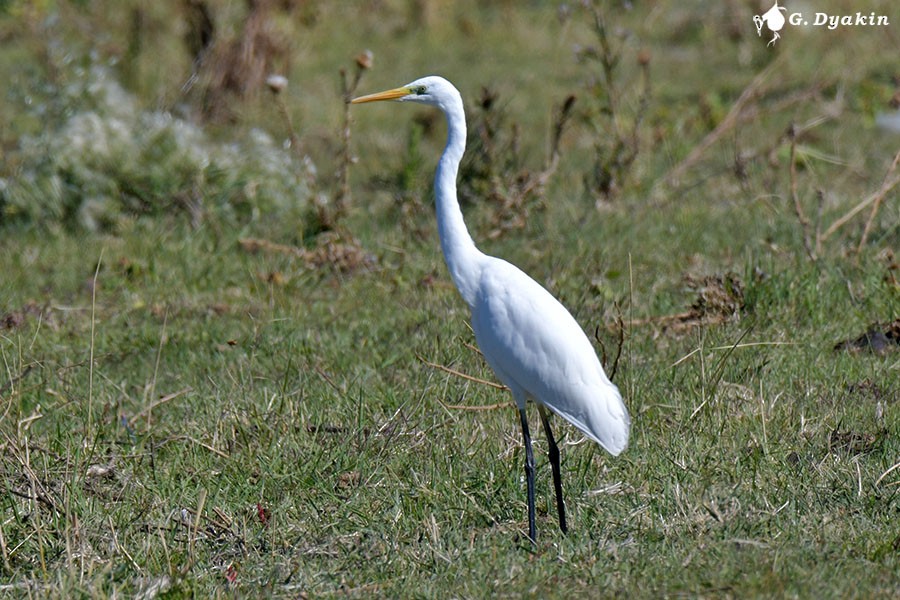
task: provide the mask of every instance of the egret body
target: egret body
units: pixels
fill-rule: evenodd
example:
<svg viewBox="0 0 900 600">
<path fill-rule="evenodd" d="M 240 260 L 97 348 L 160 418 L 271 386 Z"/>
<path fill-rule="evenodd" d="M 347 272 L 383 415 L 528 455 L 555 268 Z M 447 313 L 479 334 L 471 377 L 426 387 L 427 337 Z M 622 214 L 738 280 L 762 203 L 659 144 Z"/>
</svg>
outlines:
<svg viewBox="0 0 900 600">
<path fill-rule="evenodd" d="M 395 89 L 356 98 L 353 103 L 391 100 L 422 103 L 440 108 L 447 118 L 448 140 L 437 167 L 434 183 L 438 229 L 443 254 L 453 282 L 471 311 L 471 324 L 478 344 L 486 360 L 497 376 L 511 391 L 519 412 L 525 447 L 529 530 L 529 538 L 535 542 L 534 460 L 525 409 L 529 398 L 536 403 L 547 438 L 560 527 L 563 532 L 567 531 L 560 475 L 559 452 L 550 427 L 548 408 L 574 425 L 611 454 L 618 455 L 626 448 L 629 435 L 630 419 L 617 388 L 607 377 L 587 336 L 569 312 L 543 287 L 509 262 L 485 254 L 478 250 L 467 230 L 456 195 L 456 178 L 466 141 L 466 126 L 463 102 L 459 92 L 451 83 L 441 77 L 429 76 Z"/>
</svg>

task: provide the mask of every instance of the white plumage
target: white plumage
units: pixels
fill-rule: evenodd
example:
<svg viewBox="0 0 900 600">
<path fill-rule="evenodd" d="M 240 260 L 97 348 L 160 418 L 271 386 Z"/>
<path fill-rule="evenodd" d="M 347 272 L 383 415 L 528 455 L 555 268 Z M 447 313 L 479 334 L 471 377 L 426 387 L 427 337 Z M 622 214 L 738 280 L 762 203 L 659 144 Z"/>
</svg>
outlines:
<svg viewBox="0 0 900 600">
<path fill-rule="evenodd" d="M 571 423 L 613 455 L 619 455 L 628 444 L 629 418 L 616 386 L 609 381 L 586 335 L 571 315 L 551 294 L 516 267 L 502 260 L 485 256 L 491 267 L 482 270 L 480 292 L 472 309 L 472 326 L 479 346 L 489 364 L 503 383 L 510 388 L 519 407 L 523 408 L 528 397 L 542 404 Z"/>
<path fill-rule="evenodd" d="M 466 126 L 462 99 L 457 89 L 442 77 L 429 76 L 395 89 L 354 99 L 354 103 L 389 100 L 418 102 L 438 107 L 445 113 L 448 125 L 448 140 L 435 175 L 436 212 L 442 249 L 452 280 L 471 310 L 473 328 L 477 342 L 485 358 L 500 380 L 510 388 L 519 410 L 525 444 L 530 540 L 536 540 L 534 500 L 533 457 L 525 410 L 528 398 L 537 403 L 548 440 L 550 460 L 553 472 L 560 529 L 567 530 L 561 487 L 558 452 L 544 406 L 571 423 L 613 455 L 619 455 L 628 444 L 630 420 L 618 389 L 607 377 L 585 333 L 566 309 L 544 288 L 511 263 L 479 252 L 467 231 L 456 195 L 456 179 L 466 140 Z"/>
</svg>

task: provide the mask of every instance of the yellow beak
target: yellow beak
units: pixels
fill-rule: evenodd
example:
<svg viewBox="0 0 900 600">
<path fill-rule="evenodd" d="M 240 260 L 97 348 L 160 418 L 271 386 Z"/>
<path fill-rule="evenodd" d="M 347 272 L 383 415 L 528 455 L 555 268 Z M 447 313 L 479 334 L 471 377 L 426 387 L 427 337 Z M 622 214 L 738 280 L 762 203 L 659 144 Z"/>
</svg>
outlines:
<svg viewBox="0 0 900 600">
<path fill-rule="evenodd" d="M 378 101 L 395 100 L 411 93 L 410 89 L 406 87 L 402 87 L 380 92 L 355 98 L 351 102 L 352 104 Z"/>
</svg>

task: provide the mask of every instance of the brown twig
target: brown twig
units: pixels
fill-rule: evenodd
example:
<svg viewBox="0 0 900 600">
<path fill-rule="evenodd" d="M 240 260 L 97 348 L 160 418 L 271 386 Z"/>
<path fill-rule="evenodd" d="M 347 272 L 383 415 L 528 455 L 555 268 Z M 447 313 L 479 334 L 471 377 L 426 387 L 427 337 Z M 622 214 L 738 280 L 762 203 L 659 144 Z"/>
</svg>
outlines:
<svg viewBox="0 0 900 600">
<path fill-rule="evenodd" d="M 145 415 L 150 414 L 152 410 L 158 406 L 174 399 L 192 390 L 190 386 L 169 394 L 162 397 L 158 400 L 148 405 L 132 417 L 132 421 L 136 421 Z"/>
<path fill-rule="evenodd" d="M 609 377 L 612 381 L 617 373 L 619 361 L 621 357 L 625 339 L 624 334 L 625 327 L 621 312 L 619 311 L 616 319 L 618 327 L 617 344 L 617 350 L 610 372 Z"/>
<path fill-rule="evenodd" d="M 900 461 L 888 469 L 883 473 L 879 477 L 875 482 L 876 486 L 880 484 L 883 479 L 892 472 L 900 467 Z"/>
<path fill-rule="evenodd" d="M 788 127 L 787 135 L 790 142 L 790 163 L 789 167 L 790 185 L 790 192 L 794 207 L 795 212 L 801 227 L 804 247 L 810 259 L 814 261 L 817 259 L 815 250 L 812 245 L 810 231 L 810 221 L 806 216 L 799 198 L 797 180 L 796 157 L 797 133 L 796 128 L 793 123 Z"/>
<path fill-rule="evenodd" d="M 570 118 L 577 98 L 573 94 L 566 97 L 557 112 L 557 115 L 554 121 L 553 132 L 551 138 L 551 148 L 549 164 L 559 161 L 559 147 L 563 132 Z"/>
<path fill-rule="evenodd" d="M 779 68 L 784 55 L 780 55 L 765 69 L 758 74 L 743 91 L 723 120 L 690 152 L 688 156 L 672 169 L 662 180 L 670 184 L 676 184 L 687 170 L 700 160 L 704 153 L 725 134 L 736 126 L 742 120 L 742 116 L 748 104 L 762 95 L 765 82 L 772 73 Z"/>
<path fill-rule="evenodd" d="M 7 437 L 8 447 L 21 467 L 30 487 L 30 494 L 16 490 L 11 485 L 7 484 L 6 488 L 8 492 L 25 499 L 42 503 L 51 510 L 64 517 L 68 514 L 66 508 L 54 500 L 50 491 L 39 478 L 31 466 L 29 439 L 24 437 L 24 457 L 15 441 Z"/>
<path fill-rule="evenodd" d="M 340 396 L 342 397 L 346 395 L 346 390 L 337 385 L 328 373 L 325 372 L 324 369 L 317 365 L 313 368 L 319 376 Z"/>
<path fill-rule="evenodd" d="M 296 132 L 291 115 L 284 100 L 278 92 L 274 92 L 275 96 L 276 106 L 287 127 L 291 147 L 298 155 L 302 154 L 300 139 Z"/>
<path fill-rule="evenodd" d="M 307 250 L 294 246 L 282 244 L 265 239 L 257 238 L 240 238 L 238 242 L 242 249 L 248 252 L 253 253 L 261 251 L 300 257 L 306 259 L 310 253 Z"/>
<path fill-rule="evenodd" d="M 821 235 L 821 240 L 824 241 L 869 205 L 873 203 L 880 204 L 884 197 L 896 186 L 900 183 L 900 176 L 889 179 L 896 168 L 900 159 L 900 152 L 898 152 L 893 161 L 886 174 L 881 187 L 877 192 L 873 193 L 842 216 L 834 221 Z"/>
<path fill-rule="evenodd" d="M 418 360 L 419 360 L 428 366 L 445 372 L 450 374 L 482 385 L 486 385 L 498 389 L 505 390 L 509 389 L 504 385 L 478 378 L 466 374 L 446 366 L 431 362 L 418 355 L 417 356 Z"/>
<path fill-rule="evenodd" d="M 455 410 L 479 412 L 495 410 L 511 407 L 511 402 L 507 401 L 490 405 L 469 406 L 463 405 L 453 405 L 441 403 L 445 408 Z"/>
<path fill-rule="evenodd" d="M 588 48 L 580 53 L 581 58 L 594 60 L 599 63 L 601 72 L 600 82 L 596 85 L 596 97 L 600 101 L 599 112 L 608 123 L 609 134 L 604 136 L 596 143 L 592 179 L 587 182 L 592 190 L 606 197 L 610 197 L 620 190 L 636 160 L 640 149 L 640 131 L 651 99 L 650 70 L 651 53 L 646 48 L 637 52 L 637 62 L 640 69 L 641 82 L 637 106 L 631 119 L 624 118 L 620 111 L 625 103 L 621 102 L 624 91 L 617 82 L 617 72 L 623 56 L 623 43 L 614 43 L 604 14 L 594 1 L 583 3 L 591 13 L 593 29 L 600 48 Z M 595 126 L 600 126 L 600 122 L 595 122 Z M 630 122 L 630 129 L 625 125 Z"/>
<path fill-rule="evenodd" d="M 621 53 L 614 50 L 611 45 L 604 15 L 594 2 L 590 2 L 589 6 L 593 19 L 593 25 L 601 50 L 598 57 L 602 69 L 604 81 L 604 88 L 607 92 L 610 114 L 615 115 L 617 102 L 614 81 L 615 70 L 621 57 Z"/>
<path fill-rule="evenodd" d="M 616 322 L 618 326 L 617 335 L 617 344 L 616 355 L 610 368 L 605 344 L 599 334 L 600 328 L 599 324 L 595 327 L 594 336 L 601 349 L 601 358 L 603 367 L 608 369 L 608 376 L 610 381 L 614 380 L 624 344 L 624 332 L 625 326 L 620 312 L 617 316 Z"/>
<path fill-rule="evenodd" d="M 338 186 L 334 202 L 334 212 L 331 218 L 322 218 L 323 224 L 329 227 L 333 226 L 333 220 L 337 220 L 344 212 L 351 197 L 349 178 L 350 167 L 352 163 L 351 150 L 350 101 L 360 77 L 360 71 L 357 72 L 352 85 L 348 83 L 346 69 L 341 69 L 340 74 L 344 104 L 343 118 L 341 134 L 341 159 L 336 174 L 336 178 Z"/>
<path fill-rule="evenodd" d="M 173 440 L 188 441 L 209 451 L 223 458 L 229 458 L 229 454 L 195 438 L 185 435 L 181 436 L 174 436 L 169 439 Z"/>
<path fill-rule="evenodd" d="M 827 84 L 822 82 L 817 82 L 808 88 L 788 95 L 764 107 L 757 105 L 749 106 L 742 112 L 737 121 L 736 125 L 757 120 L 764 114 L 774 114 L 798 104 L 804 103 L 816 98 Z M 777 162 L 777 152 L 783 147 L 787 134 L 778 137 L 774 143 L 762 148 L 739 153 L 735 157 L 734 164 L 730 165 L 727 171 L 737 174 L 740 179 L 746 178 L 746 166 L 756 160 L 767 157 L 770 163 Z M 797 137 L 829 120 L 837 118 L 841 112 L 829 106 L 819 115 L 801 124 L 794 124 L 794 129 Z M 839 99 L 831 105 L 839 104 Z"/>
<path fill-rule="evenodd" d="M 559 163 L 560 155 L 560 143 L 562 135 L 571 116 L 576 99 L 575 95 L 569 95 L 563 102 L 557 112 L 553 125 L 549 157 L 543 169 L 535 175 L 529 175 L 527 180 L 507 203 L 511 206 L 521 206 L 526 198 L 533 193 L 540 194 L 556 171 Z"/>
<path fill-rule="evenodd" d="M 900 177 L 889 179 L 900 161 L 900 151 L 898 151 L 893 160 L 883 180 L 881 187 L 875 196 L 871 212 L 867 221 L 857 249 L 857 256 L 861 253 L 866 242 L 876 216 L 884 199 L 890 190 L 900 182 Z"/>
<path fill-rule="evenodd" d="M 9 380 L 0 387 L 0 397 L 8 391 L 20 381 L 22 380 L 30 374 L 34 368 L 34 364 L 28 364 L 23 371 L 9 379 Z"/>
<path fill-rule="evenodd" d="M 814 228 L 815 234 L 815 252 L 817 256 L 821 255 L 822 248 L 821 231 L 822 219 L 825 201 L 824 191 L 820 188 L 817 188 L 815 192 L 817 207 L 815 224 Z"/>
<path fill-rule="evenodd" d="M 336 175 L 338 187 L 334 203 L 334 213 L 322 223 L 330 228 L 345 212 L 351 198 L 349 175 L 353 159 L 351 152 L 351 127 L 350 102 L 361 80 L 364 71 L 370 68 L 372 64 L 372 53 L 367 50 L 356 57 L 353 79 L 349 81 L 346 69 L 340 69 L 340 74 L 344 106 L 341 136 L 341 158 Z"/>
<path fill-rule="evenodd" d="M 645 50 L 639 53 L 638 58 L 639 66 L 641 70 L 642 88 L 641 94 L 638 101 L 638 105 L 633 124 L 631 134 L 631 150 L 627 161 L 629 165 L 636 159 L 640 146 L 639 130 L 649 108 L 652 95 L 652 91 L 649 64 L 650 62 L 650 52 Z"/>
</svg>

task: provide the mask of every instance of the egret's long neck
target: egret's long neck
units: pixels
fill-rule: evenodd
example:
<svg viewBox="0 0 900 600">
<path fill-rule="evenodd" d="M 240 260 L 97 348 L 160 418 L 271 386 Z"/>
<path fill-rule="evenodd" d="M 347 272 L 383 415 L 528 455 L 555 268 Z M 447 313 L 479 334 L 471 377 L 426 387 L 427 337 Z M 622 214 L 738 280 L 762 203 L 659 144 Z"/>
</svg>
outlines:
<svg viewBox="0 0 900 600">
<path fill-rule="evenodd" d="M 448 130 L 448 140 L 443 154 L 438 164 L 435 176 L 435 188 L 438 231 L 445 260 L 454 283 L 462 296 L 470 307 L 474 305 L 477 286 L 483 255 L 476 247 L 466 227 L 457 197 L 456 181 L 460 162 L 464 153 L 466 140 L 466 128 L 464 111 L 461 99 L 457 102 L 443 108 L 447 118 Z"/>
</svg>

